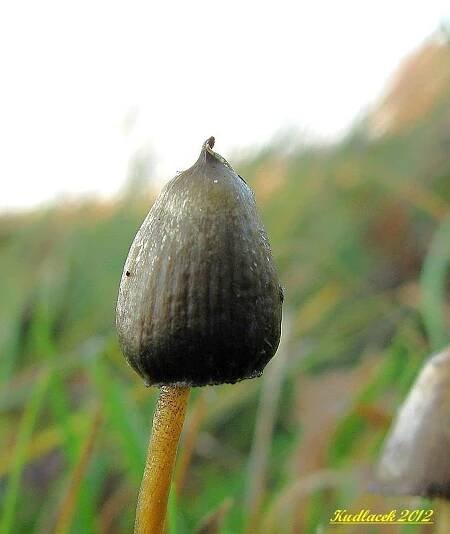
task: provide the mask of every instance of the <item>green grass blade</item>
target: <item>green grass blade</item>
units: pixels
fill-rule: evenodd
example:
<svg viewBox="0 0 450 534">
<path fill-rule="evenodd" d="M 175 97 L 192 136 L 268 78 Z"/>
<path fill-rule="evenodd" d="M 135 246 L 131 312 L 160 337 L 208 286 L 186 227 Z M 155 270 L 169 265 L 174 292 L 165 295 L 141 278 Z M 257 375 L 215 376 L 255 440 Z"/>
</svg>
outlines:
<svg viewBox="0 0 450 534">
<path fill-rule="evenodd" d="M 176 489 L 173 483 L 169 494 L 168 509 L 168 516 L 167 520 L 168 524 L 168 534 L 179 534 L 178 522 L 177 501 Z"/>
<path fill-rule="evenodd" d="M 420 281 L 422 293 L 422 314 L 427 332 L 430 339 L 430 343 L 433 350 L 438 350 L 444 347 L 449 341 L 448 330 L 445 320 L 446 284 L 446 276 L 448 271 L 450 259 L 450 213 L 443 221 L 436 232 L 427 255 L 424 262 Z"/>
<path fill-rule="evenodd" d="M 151 418 L 149 415 L 149 421 L 147 426 L 141 421 L 137 411 L 137 407 L 132 405 L 129 397 L 120 383 L 112 377 L 103 361 L 99 360 L 93 364 L 91 368 L 93 377 L 100 391 L 104 407 L 104 411 L 108 422 L 116 432 L 122 444 L 122 449 L 132 476 L 135 482 L 139 483 L 142 477 L 145 460 L 146 450 L 146 436 L 150 433 Z"/>
<path fill-rule="evenodd" d="M 69 423 L 71 411 L 70 401 L 68 397 L 68 392 L 61 373 L 53 373 L 48 386 L 49 404 L 54 418 L 64 435 L 62 452 L 66 457 L 70 472 L 77 465 L 79 452 L 83 444 L 83 435 L 76 432 Z M 33 347 L 42 359 L 46 360 L 50 365 L 56 361 L 58 351 L 53 338 L 49 308 L 44 299 L 35 310 L 32 332 Z M 83 485 L 79 490 L 78 500 L 82 510 L 88 513 L 77 514 L 77 524 L 80 531 L 86 533 L 93 532 L 95 512 L 93 506 L 93 499 L 88 497 L 88 492 L 93 490 Z"/>
<path fill-rule="evenodd" d="M 15 454 L 13 467 L 10 476 L 3 507 L 3 516 L 0 525 L 0 531 L 4 534 L 17 531 L 14 525 L 15 510 L 19 494 L 21 477 L 26 459 L 26 449 L 32 435 L 33 429 L 39 413 L 48 385 L 50 379 L 50 375 L 46 373 L 37 381 L 32 394 L 27 404 L 20 423 L 15 448 Z"/>
</svg>

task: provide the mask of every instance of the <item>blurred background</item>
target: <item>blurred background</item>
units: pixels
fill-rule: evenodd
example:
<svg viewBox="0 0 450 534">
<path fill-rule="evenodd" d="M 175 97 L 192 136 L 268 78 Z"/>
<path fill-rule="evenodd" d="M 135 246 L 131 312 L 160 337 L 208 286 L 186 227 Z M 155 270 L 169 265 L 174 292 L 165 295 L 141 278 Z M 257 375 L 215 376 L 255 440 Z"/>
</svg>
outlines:
<svg viewBox="0 0 450 534">
<path fill-rule="evenodd" d="M 206 137 L 216 136 L 216 148 L 253 187 L 285 290 L 283 334 L 280 350 L 261 378 L 232 385 L 196 389 L 191 396 L 169 508 L 168 532 L 275 533 L 331 532 L 328 522 L 335 509 L 388 511 L 392 509 L 434 507 L 432 502 L 412 497 L 383 497 L 371 492 L 372 474 L 386 431 L 427 356 L 450 343 L 450 28 L 447 2 L 317 2 L 304 6 L 282 0 L 273 5 L 250 2 L 164 4 L 81 2 L 3 3 L 0 9 L 0 51 L 2 78 L 0 97 L 0 383 L 0 533 L 130 533 L 157 392 L 146 387 L 124 362 L 114 332 L 115 302 L 122 269 L 132 239 L 164 182 L 194 162 Z M 430 532 L 430 526 L 346 527 L 344 532 Z"/>
</svg>

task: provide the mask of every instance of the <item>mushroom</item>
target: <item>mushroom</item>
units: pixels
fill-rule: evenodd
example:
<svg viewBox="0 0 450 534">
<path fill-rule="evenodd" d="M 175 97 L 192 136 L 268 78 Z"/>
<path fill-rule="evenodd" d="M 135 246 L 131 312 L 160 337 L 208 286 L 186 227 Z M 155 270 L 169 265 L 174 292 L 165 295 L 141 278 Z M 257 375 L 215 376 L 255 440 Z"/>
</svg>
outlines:
<svg viewBox="0 0 450 534">
<path fill-rule="evenodd" d="M 421 496 L 431 498 L 438 498 L 444 501 L 450 500 L 450 347 L 444 351 L 429 358 L 399 411 L 384 443 L 376 473 L 376 489 L 385 494 Z M 443 503 L 441 510 L 442 515 L 448 514 L 448 503 Z"/>
<path fill-rule="evenodd" d="M 223 157 L 213 151 L 214 141 L 212 136 L 204 144 L 197 162 L 190 168 L 174 178 L 164 187 L 136 235 L 127 257 L 120 284 L 116 314 L 116 323 L 120 345 L 129 364 L 143 379 L 147 386 L 160 386 L 160 394 L 155 412 L 147 460 L 137 506 L 135 532 L 156 534 L 163 531 L 170 483 L 190 387 L 229 383 L 260 376 L 269 360 L 274 356 L 280 340 L 282 295 L 266 232 L 258 215 L 252 190 Z"/>
</svg>

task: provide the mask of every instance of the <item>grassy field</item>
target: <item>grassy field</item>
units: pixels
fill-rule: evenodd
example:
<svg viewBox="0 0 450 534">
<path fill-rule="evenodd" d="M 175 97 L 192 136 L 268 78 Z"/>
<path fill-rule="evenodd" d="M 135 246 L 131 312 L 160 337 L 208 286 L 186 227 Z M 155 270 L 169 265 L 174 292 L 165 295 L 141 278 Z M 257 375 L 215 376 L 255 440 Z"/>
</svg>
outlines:
<svg viewBox="0 0 450 534">
<path fill-rule="evenodd" d="M 400 72 L 394 87 L 379 107 L 362 120 L 342 142 L 333 146 L 301 147 L 286 152 L 281 141 L 247 160 L 230 162 L 254 188 L 285 291 L 282 347 L 261 379 L 192 391 L 170 502 L 168 533 L 196 532 L 247 533 L 326 532 L 333 510 L 370 508 L 385 513 L 392 509 L 427 507 L 431 504 L 418 498 L 382 497 L 370 492 L 372 468 L 391 420 L 428 354 L 449 344 L 450 176 L 450 47 L 443 43 L 426 45 Z M 124 362 L 114 332 L 115 301 L 122 267 L 135 232 L 154 199 L 133 187 L 116 203 L 83 202 L 0 219 L 0 381 L 0 533 L 70 532 L 74 534 L 131 532 L 157 389 L 147 389 Z M 419 527 L 381 527 L 379 532 L 419 532 Z"/>
</svg>

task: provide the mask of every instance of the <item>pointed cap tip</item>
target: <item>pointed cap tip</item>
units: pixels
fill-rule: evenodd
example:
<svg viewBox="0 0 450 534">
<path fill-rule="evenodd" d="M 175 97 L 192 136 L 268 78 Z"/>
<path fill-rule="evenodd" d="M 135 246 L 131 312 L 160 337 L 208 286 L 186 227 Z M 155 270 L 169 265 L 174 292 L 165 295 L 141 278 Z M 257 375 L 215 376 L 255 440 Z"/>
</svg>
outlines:
<svg viewBox="0 0 450 534">
<path fill-rule="evenodd" d="M 215 144 L 215 138 L 216 137 L 212 136 L 205 141 L 203 147 L 212 150 Z"/>
</svg>

